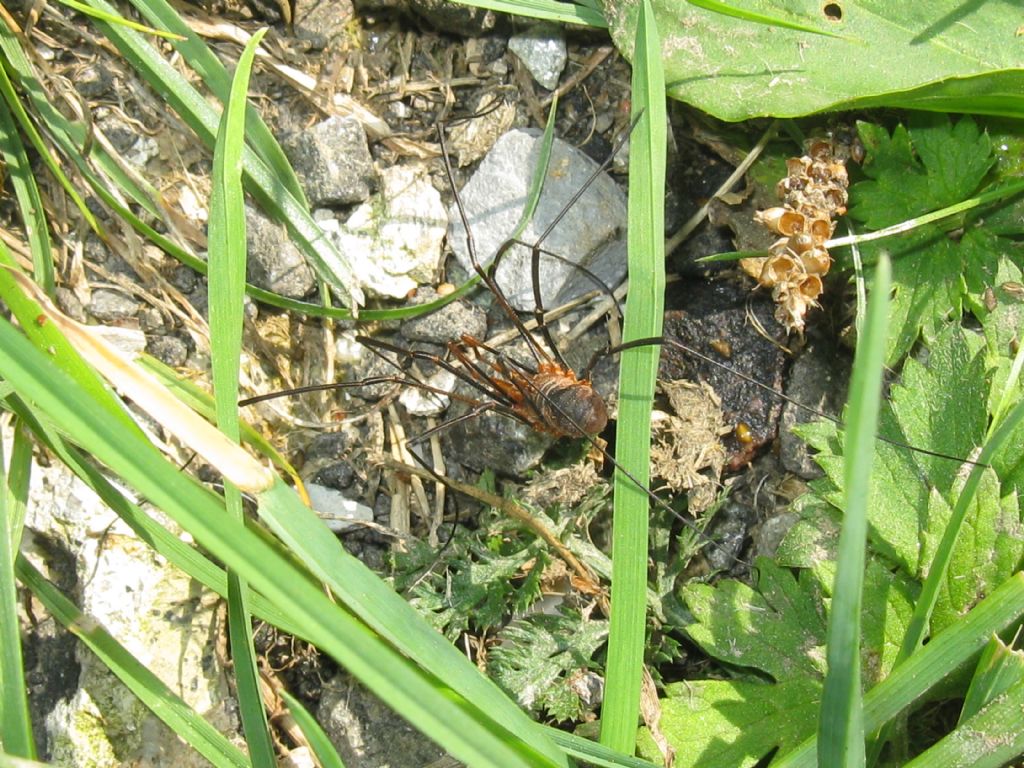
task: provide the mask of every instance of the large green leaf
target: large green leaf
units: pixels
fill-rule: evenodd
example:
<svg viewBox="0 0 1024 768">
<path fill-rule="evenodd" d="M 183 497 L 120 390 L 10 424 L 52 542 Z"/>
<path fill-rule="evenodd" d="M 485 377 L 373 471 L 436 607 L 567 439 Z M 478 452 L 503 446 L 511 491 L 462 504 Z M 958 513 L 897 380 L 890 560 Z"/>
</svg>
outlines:
<svg viewBox="0 0 1024 768">
<path fill-rule="evenodd" d="M 790 117 L 828 110 L 882 106 L 1020 116 L 1024 113 L 1024 61 L 1017 31 L 1021 22 L 1019 5 L 1006 2 L 964 3 L 959 0 L 934 0 L 928 3 L 894 3 L 866 0 L 825 3 L 818 0 L 793 0 L 783 3 L 766 0 L 728 0 L 728 9 L 708 10 L 685 0 L 652 0 L 657 24 L 662 33 L 662 51 L 669 94 L 723 119 L 737 121 L 760 116 Z M 604 3 L 604 12 L 617 47 L 631 59 L 637 2 Z"/>
</svg>

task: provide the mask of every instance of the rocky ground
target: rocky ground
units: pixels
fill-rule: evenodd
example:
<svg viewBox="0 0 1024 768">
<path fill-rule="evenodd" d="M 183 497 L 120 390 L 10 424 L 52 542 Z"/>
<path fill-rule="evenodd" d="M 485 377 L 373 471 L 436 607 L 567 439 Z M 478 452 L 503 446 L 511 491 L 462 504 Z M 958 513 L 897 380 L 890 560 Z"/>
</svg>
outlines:
<svg viewBox="0 0 1024 768">
<path fill-rule="evenodd" d="M 544 245 L 560 256 L 580 260 L 614 289 L 624 276 L 625 164 L 628 151 L 629 69 L 600 32 L 561 29 L 434 2 L 349 4 L 300 0 L 294 6 L 261 2 L 179 6 L 182 15 L 228 63 L 236 61 L 244 35 L 269 24 L 265 58 L 254 74 L 252 101 L 284 146 L 322 227 L 364 276 L 368 310 L 425 302 L 463 282 L 472 270 L 451 187 L 440 159 L 439 126 L 448 131 L 448 146 L 479 251 L 487 254 L 506 236 L 488 229 L 513 222 L 530 175 L 531 134 L 508 130 L 542 128 L 554 92 L 560 97 L 555 133 L 564 140 L 551 163 L 561 184 L 536 217 L 549 221 L 620 141 L 626 141 L 604 174 Z M 396 430 L 417 437 L 472 407 L 461 401 L 443 410 L 414 387 L 386 381 L 375 386 L 261 404 L 249 416 L 296 461 L 315 501 L 353 550 L 383 569 L 395 538 L 410 535 L 436 542 L 447 535 L 457 508 L 471 516 L 474 504 L 453 494 L 437 503 L 433 489 L 412 486 L 381 468 L 381 455 L 409 462 L 397 449 Z M 131 169 L 159 189 L 168 209 L 161 229 L 201 254 L 204 246 L 211 155 L 82 20 L 53 5 L 36 22 L 32 41 L 56 82 L 87 106 L 99 134 Z M 462 333 L 480 340 L 517 337 L 509 316 L 490 291 L 482 290 L 442 310 L 407 322 L 329 322 L 251 302 L 248 307 L 244 385 L 250 395 L 324 381 L 396 376 L 396 371 L 355 339 L 365 333 L 420 356 L 422 380 L 447 389 L 444 373 L 429 361 Z M 124 249 L 112 249 L 70 219 L 62 249 L 59 299 L 64 312 L 87 322 L 119 328 L 132 343 L 188 377 L 205 378 L 209 363 L 205 278 L 127 232 Z M 684 343 L 727 358 L 750 376 L 780 387 L 789 364 L 769 303 L 735 275 L 694 267 L 693 258 L 732 249 L 754 207 L 770 205 L 770 193 L 749 187 L 712 211 L 718 226 L 706 223 L 674 252 L 666 329 Z M 725 569 L 771 546 L 775 498 L 793 494 L 779 465 L 806 474 L 806 458 L 786 446 L 781 460 L 768 450 L 776 438 L 781 405 L 712 366 L 697 366 L 721 397 L 727 449 L 718 469 L 736 471 L 759 459 L 735 488 L 710 533 L 725 544 L 708 557 L 712 568 Z M 310 651 L 264 628 L 257 637 L 276 676 L 317 711 L 354 766 L 425 765 L 441 757 L 434 748 Z M 714 193 L 752 139 L 726 132 L 675 106 L 666 204 L 670 230 L 678 227 Z M 537 465 L 552 441 L 506 418 L 471 418 L 433 434 L 447 452 L 448 475 L 465 481 L 488 469 L 511 481 Z M 103 671 L 75 656 L 59 630 L 37 629 L 34 708 L 50 725 L 49 758 L 84 765 L 72 742 L 86 706 L 76 684 Z M 288 298 L 316 300 L 316 278 L 284 231 L 253 206 L 249 211 L 250 283 Z M 69 581 L 80 589 L 101 563 L 111 577 L 151 584 L 160 577 L 112 567 L 105 545 L 120 532 L 107 511 L 83 499 L 74 524 L 39 535 L 69 561 Z M 575 367 L 610 343 L 607 314 L 582 327 L 601 292 L 590 303 L 569 308 L 551 329 L 568 343 Z M 595 287 L 556 259 L 545 259 L 544 302 L 549 308 L 571 303 Z M 533 308 L 527 253 L 509 254 L 495 280 L 518 311 Z M 172 622 L 188 631 L 201 617 L 209 637 L 220 636 L 218 608 L 198 598 Z M 116 607 L 92 606 L 97 616 L 119 615 L 126 631 L 165 634 L 135 626 L 122 594 Z M 693 376 L 693 358 L 678 352 L 665 358 L 665 378 Z M 595 386 L 614 402 L 615 360 L 607 359 L 595 371 Z M 169 744 L 139 758 L 145 765 L 187 761 Z M 206 695 L 230 723 L 221 675 Z M 795 386 L 827 380 L 813 355 Z M 200 668 L 224 650 L 210 647 L 191 653 Z M 53 499 L 67 479 L 51 478 L 41 492 Z M 187 602 L 188 584 L 176 584 L 172 593 Z M 497 223 L 481 212 L 496 207 L 505 214 Z M 101 541 L 90 558 L 82 541 Z M 152 598 L 140 587 L 137 611 Z M 804 392 L 799 397 L 821 400 L 822 392 Z M 666 455 L 678 463 L 680 453 L 670 445 Z"/>
</svg>

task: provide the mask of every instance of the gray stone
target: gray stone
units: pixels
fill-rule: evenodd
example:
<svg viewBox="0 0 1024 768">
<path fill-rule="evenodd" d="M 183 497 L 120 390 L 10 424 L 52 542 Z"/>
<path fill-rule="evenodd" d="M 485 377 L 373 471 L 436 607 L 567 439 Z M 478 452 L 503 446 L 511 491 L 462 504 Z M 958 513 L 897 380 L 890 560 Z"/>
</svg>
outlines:
<svg viewBox="0 0 1024 768">
<path fill-rule="evenodd" d="M 325 683 L 317 717 L 345 764 L 362 768 L 404 768 L 430 765 L 444 755 L 443 750 L 414 729 L 375 696 L 346 676 L 339 676 Z"/>
<path fill-rule="evenodd" d="M 134 316 L 139 309 L 139 304 L 133 299 L 118 291 L 101 288 L 93 291 L 87 309 L 90 315 L 103 323 L 114 323 L 123 322 Z"/>
<path fill-rule="evenodd" d="M 104 627 L 179 696 L 223 733 L 237 733 L 229 686 L 218 650 L 226 642 L 219 600 L 158 555 L 61 464 L 34 465 L 22 552 L 64 591 L 72 595 L 88 620 Z M 42 759 L 63 766 L 127 765 L 168 766 L 183 768 L 208 764 L 135 698 L 96 656 L 79 647 L 76 659 L 68 658 L 66 646 L 60 654 L 54 640 L 66 636 L 65 630 L 52 628 L 48 633 L 36 630 L 26 635 L 25 655 L 31 666 L 27 678 L 32 691 L 33 720 L 44 743 Z"/>
<path fill-rule="evenodd" d="M 172 368 L 177 368 L 184 365 L 188 357 L 188 346 L 181 338 L 171 335 L 148 336 L 146 344 L 146 352 Z"/>
<path fill-rule="evenodd" d="M 462 335 L 468 335 L 478 339 L 484 339 L 487 329 L 487 317 L 483 309 L 474 304 L 460 299 L 446 305 L 440 309 L 405 321 L 400 328 L 400 335 L 410 341 L 422 341 L 443 345 L 451 341 L 458 341 Z M 418 292 L 417 302 L 426 303 L 437 300 L 438 294 L 431 288 L 425 288 Z"/>
<path fill-rule="evenodd" d="M 353 117 L 333 116 L 309 129 L 289 137 L 285 144 L 286 153 L 302 183 L 311 207 L 348 205 L 365 201 L 369 198 L 375 185 L 375 176 L 372 158 L 369 152 L 366 135 L 361 123 Z"/>
<path fill-rule="evenodd" d="M 331 47 L 334 42 L 347 37 L 346 27 L 352 20 L 354 13 L 352 3 L 348 0 L 297 0 L 294 4 L 292 30 L 296 38 L 305 43 L 311 49 L 322 49 Z"/>
<path fill-rule="evenodd" d="M 568 58 L 566 43 L 560 27 L 555 25 L 542 23 L 534 26 L 523 32 L 513 35 L 509 40 L 508 47 L 521 61 L 537 82 L 546 89 L 553 90 L 557 87 Z"/>
<path fill-rule="evenodd" d="M 523 475 L 527 470 L 537 465 L 553 442 L 551 438 L 535 430 L 531 426 L 507 416 L 491 412 L 487 412 L 455 423 L 440 433 L 449 447 L 449 454 L 462 464 L 476 471 L 491 470 L 502 475 L 515 477 Z M 466 385 L 460 385 L 455 392 L 470 398 L 479 398 L 480 394 Z M 470 406 L 460 403 L 451 409 L 450 418 L 454 419 L 468 411 Z"/>
<path fill-rule="evenodd" d="M 339 490 L 315 483 L 306 483 L 306 489 L 309 495 L 311 507 L 317 514 L 334 533 L 339 533 L 352 528 L 358 528 L 360 522 L 369 522 L 373 520 L 373 512 L 372 508 L 348 498 Z"/>
<path fill-rule="evenodd" d="M 314 275 L 298 248 L 292 243 L 284 226 L 275 224 L 256 208 L 246 205 L 247 241 L 249 256 L 247 267 L 247 281 L 256 286 L 289 298 L 301 299 L 312 291 L 315 285 Z"/>
<path fill-rule="evenodd" d="M 64 314 L 81 323 L 87 323 L 87 318 L 85 308 L 75 293 L 71 290 L 62 286 L 57 286 L 56 291 L 56 300 L 58 306 Z"/>
<path fill-rule="evenodd" d="M 612 178 L 602 172 L 542 244 L 542 248 L 559 256 L 540 256 L 540 285 L 544 307 L 550 307 L 594 289 L 595 285 L 578 267 L 589 269 L 606 285 L 617 284 L 625 274 L 626 197 Z M 514 130 L 502 136 L 460 193 L 474 238 L 479 261 L 485 266 L 513 231 L 522 214 L 541 143 L 538 131 Z M 559 139 L 555 139 L 543 192 L 535 215 L 520 240 L 533 244 L 598 168 L 597 164 L 584 154 Z M 503 254 L 496 273 L 497 283 L 517 310 L 534 309 L 530 248 L 514 245 Z M 449 242 L 459 263 L 467 270 L 472 269 L 465 232 L 456 207 L 449 209 Z"/>
</svg>

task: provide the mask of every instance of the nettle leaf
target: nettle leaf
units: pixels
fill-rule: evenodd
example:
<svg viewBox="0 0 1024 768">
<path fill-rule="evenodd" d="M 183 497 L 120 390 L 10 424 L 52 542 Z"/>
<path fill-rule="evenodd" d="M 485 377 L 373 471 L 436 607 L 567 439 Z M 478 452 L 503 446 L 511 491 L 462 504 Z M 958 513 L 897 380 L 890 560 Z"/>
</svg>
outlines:
<svg viewBox="0 0 1024 768">
<path fill-rule="evenodd" d="M 823 673 L 825 625 L 817 584 L 809 573 L 798 581 L 787 571 L 778 569 L 767 560 L 758 561 L 758 590 L 735 580 L 724 580 L 713 587 L 706 584 L 688 584 L 683 589 L 684 598 L 697 623 L 685 627 L 687 634 L 709 654 L 729 664 L 756 668 L 779 680 L 798 676 L 817 676 Z"/>
<path fill-rule="evenodd" d="M 885 128 L 867 123 L 858 123 L 858 130 L 867 155 L 862 167 L 867 180 L 856 183 L 850 189 L 850 216 L 874 231 L 958 202 L 974 194 L 995 160 L 990 139 L 969 116 L 952 125 L 945 115 L 917 114 L 910 118 L 908 128 L 898 124 L 890 138 Z"/>
<path fill-rule="evenodd" d="M 670 95 L 729 122 L 764 116 L 791 117 L 826 111 L 883 106 L 922 109 L 937 112 L 964 112 L 1024 116 L 1024 76 L 1019 55 L 1019 8 L 1013 3 L 976 3 L 966 6 L 957 0 L 940 0 L 927 3 L 886 3 L 849 0 L 833 3 L 805 0 L 782 3 L 766 0 L 729 0 L 729 15 L 685 0 L 653 0 L 654 16 L 662 37 L 662 56 Z M 626 58 L 632 58 L 638 2 L 603 3 L 613 41 Z"/>
<path fill-rule="evenodd" d="M 813 731 L 821 696 L 821 684 L 807 678 L 796 678 L 778 683 L 708 680 L 677 683 L 668 686 L 661 701 L 661 728 L 676 751 L 676 764 L 706 768 L 736 768 L 754 765 L 765 755 L 777 748 L 787 751 L 800 743 Z M 643 728 L 638 743 L 638 755 L 652 761 L 660 761 L 661 755 L 648 730 Z"/>
<path fill-rule="evenodd" d="M 986 470 L 972 507 L 958 538 L 947 576 L 932 618 L 932 634 L 958 621 L 981 599 L 1018 570 L 1024 553 L 1024 531 L 1018 497 L 1014 491 L 1002 497 L 999 480 L 993 470 Z M 931 558 L 952 509 L 937 492 L 932 494 L 933 503 L 929 509 L 929 523 L 924 540 L 923 550 L 926 562 Z"/>
<path fill-rule="evenodd" d="M 683 596 L 695 619 L 685 632 L 709 655 L 736 667 L 749 668 L 772 678 L 773 682 L 758 677 L 728 681 L 700 681 L 668 686 L 662 701 L 661 728 L 677 753 L 680 763 L 706 767 L 750 765 L 775 748 L 790 748 L 815 732 L 825 667 L 824 650 L 827 600 L 823 590 L 833 581 L 832 564 L 812 557 L 805 563 L 815 566 L 795 572 L 765 558 L 757 561 L 757 588 L 728 579 L 715 586 L 690 584 L 683 588 Z M 868 562 L 863 600 L 864 620 L 862 667 L 865 687 L 882 679 L 891 667 L 913 607 L 914 585 L 874 558 Z M 657 753 L 648 735 L 641 735 L 641 752 L 652 760 Z M 780 551 L 781 559 L 793 554 Z"/>
<path fill-rule="evenodd" d="M 498 635 L 500 643 L 492 648 L 488 655 L 488 672 L 497 683 L 514 695 L 521 705 L 535 713 L 546 712 L 557 721 L 579 719 L 585 709 L 572 683 L 575 675 L 599 667 L 593 660 L 594 652 L 607 640 L 608 622 L 585 619 L 578 615 L 535 614 L 511 622 Z"/>
<path fill-rule="evenodd" d="M 921 563 L 920 542 L 929 527 L 929 507 L 932 488 L 949 500 L 953 495 L 953 484 L 962 465 L 955 461 L 912 451 L 904 446 L 917 446 L 949 455 L 967 457 L 983 440 L 988 423 L 987 404 L 989 385 L 984 352 L 979 349 L 978 339 L 952 326 L 938 336 L 928 351 L 926 363 L 913 358 L 906 362 L 900 383 L 892 387 L 891 396 L 882 411 L 878 434 L 898 444 L 877 441 L 869 503 L 870 541 L 874 549 L 900 564 L 905 573 L 918 577 Z M 824 470 L 829 482 L 813 486 L 817 493 L 838 509 L 842 504 L 842 446 L 834 439 L 835 427 L 827 424 L 810 429 L 801 428 L 798 433 L 820 452 L 815 459 Z"/>
</svg>

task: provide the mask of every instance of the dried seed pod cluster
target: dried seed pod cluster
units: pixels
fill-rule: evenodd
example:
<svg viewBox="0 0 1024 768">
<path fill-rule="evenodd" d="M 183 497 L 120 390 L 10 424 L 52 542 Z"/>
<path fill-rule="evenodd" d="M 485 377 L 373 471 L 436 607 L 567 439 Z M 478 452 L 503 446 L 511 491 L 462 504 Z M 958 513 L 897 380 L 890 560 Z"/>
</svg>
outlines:
<svg viewBox="0 0 1024 768">
<path fill-rule="evenodd" d="M 831 257 L 824 245 L 835 229 L 834 218 L 846 212 L 848 179 L 846 163 L 850 158 L 859 159 L 860 145 L 830 137 L 812 139 L 807 142 L 805 156 L 787 159 L 788 176 L 778 183 L 777 192 L 784 204 L 755 213 L 755 220 L 780 236 L 770 248 L 768 257 L 741 259 L 741 267 L 764 287 L 771 288 L 777 306 L 776 317 L 789 331 L 802 331 L 807 310 L 816 305 L 823 288 L 823 279 L 831 265 Z"/>
</svg>

